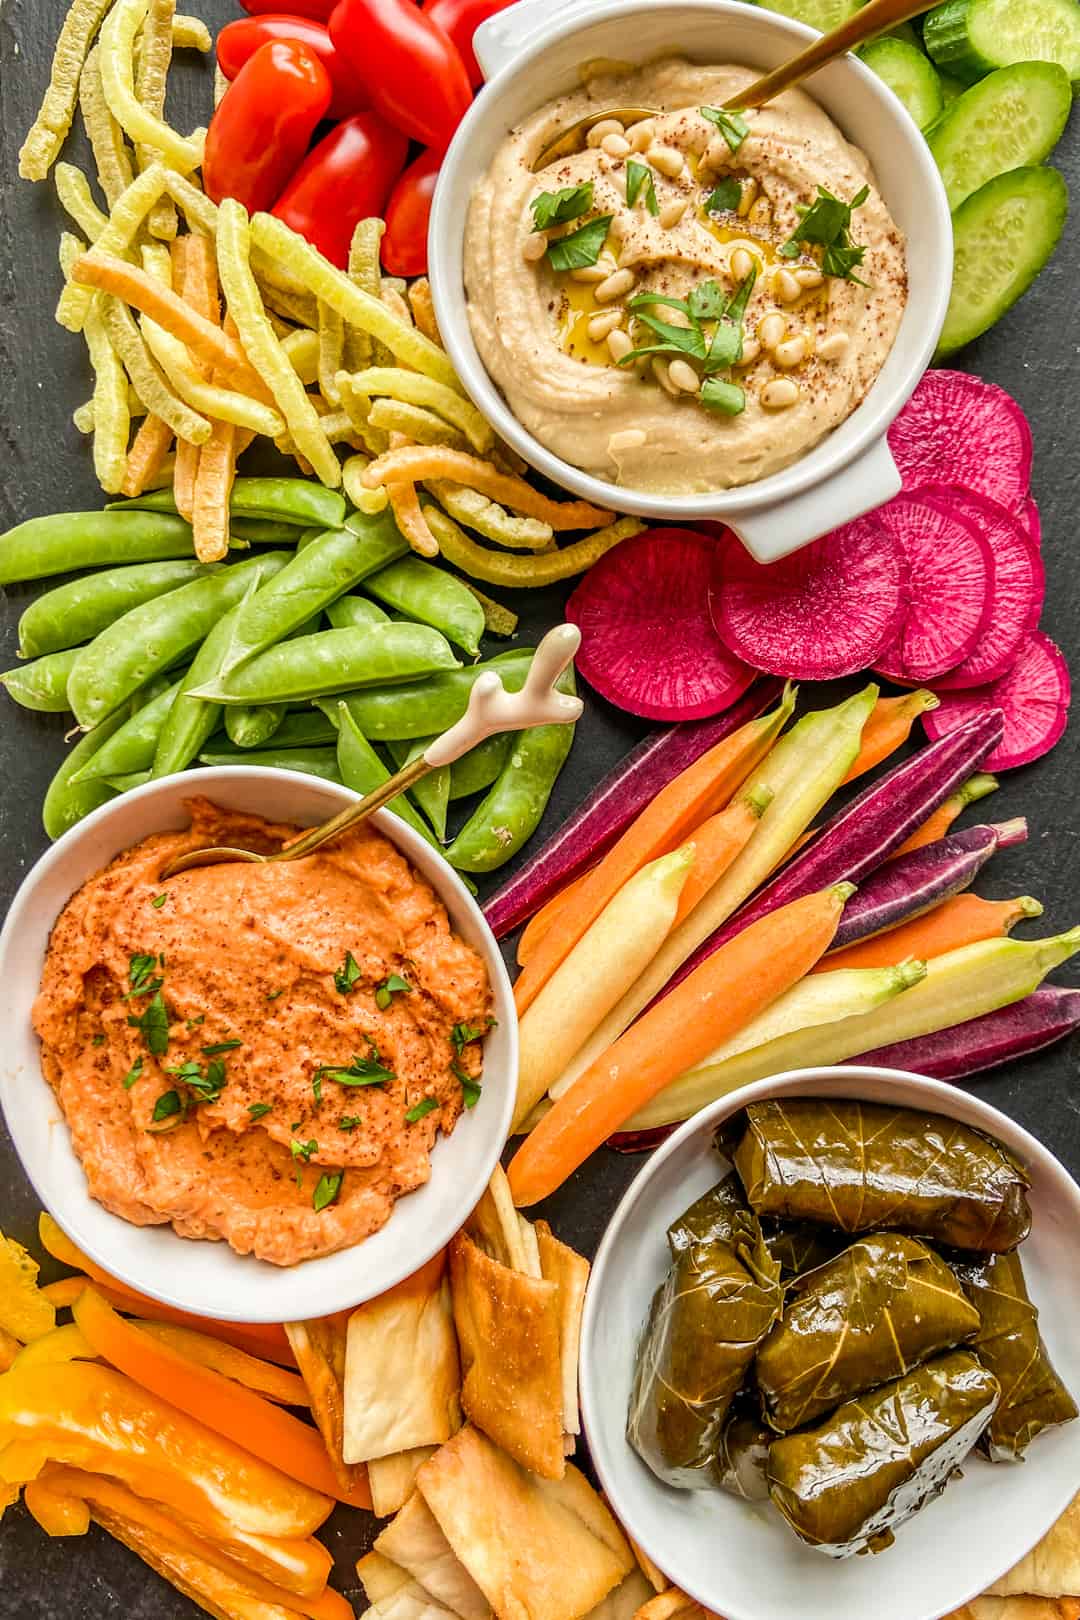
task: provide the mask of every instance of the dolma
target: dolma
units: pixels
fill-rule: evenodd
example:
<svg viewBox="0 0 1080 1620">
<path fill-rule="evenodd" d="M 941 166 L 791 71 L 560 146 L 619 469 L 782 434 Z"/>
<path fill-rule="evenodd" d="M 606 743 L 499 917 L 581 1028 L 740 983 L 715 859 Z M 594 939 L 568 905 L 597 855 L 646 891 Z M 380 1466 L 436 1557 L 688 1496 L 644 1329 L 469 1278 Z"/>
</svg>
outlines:
<svg viewBox="0 0 1080 1620">
<path fill-rule="evenodd" d="M 737 1176 L 729 1170 L 722 1180 L 693 1203 L 668 1227 L 667 1236 L 673 1259 L 696 1242 L 720 1242 L 732 1245 L 740 1233 L 754 1234 L 754 1219 Z"/>
<path fill-rule="evenodd" d="M 892 1544 L 894 1531 L 941 1491 L 991 1420 L 1001 1390 L 996 1378 L 968 1351 L 955 1351 L 838 1408 L 820 1426 L 777 1439 L 770 1448 L 768 1470 L 771 1499 L 801 1540 L 837 1559 L 868 1550 L 878 1552 Z"/>
<path fill-rule="evenodd" d="M 989 1253 L 1011 1251 L 1029 1234 L 1031 1222 L 1026 1173 L 1003 1146 L 977 1131 L 942 1116 L 846 1100 L 794 1098 L 755 1103 L 745 1110 L 745 1127 L 733 1158 L 751 1207 L 760 1215 L 812 1221 L 853 1233 L 895 1229 L 951 1247 Z"/>
<path fill-rule="evenodd" d="M 974 1337 L 979 1328 L 979 1315 L 948 1265 L 917 1240 L 900 1234 L 880 1233 L 859 1240 L 828 1263 L 791 1284 L 783 1314 L 758 1351 L 754 1368 L 766 1418 L 782 1434 L 807 1424 L 848 1399 L 907 1373 L 926 1359 Z"/>
<path fill-rule="evenodd" d="M 763 1501 L 768 1499 L 769 1490 L 766 1472 L 769 1448 L 774 1435 L 763 1425 L 751 1401 L 745 1397 L 739 1397 L 733 1405 L 723 1426 L 716 1461 L 716 1479 L 722 1489 L 745 1500 Z"/>
<path fill-rule="evenodd" d="M 980 1360 L 998 1379 L 1002 1388 L 1001 1401 L 979 1444 L 993 1462 L 1019 1462 L 1030 1443 L 1045 1429 L 1074 1420 L 1078 1415 L 1077 1405 L 1054 1368 L 1040 1333 L 1038 1312 L 1029 1295 L 1019 1253 L 996 1256 L 984 1265 L 959 1267 L 961 1279 L 980 1316 L 981 1326 L 971 1347 Z"/>
<path fill-rule="evenodd" d="M 809 1222 L 778 1223 L 762 1220 L 762 1229 L 766 1245 L 772 1258 L 780 1265 L 782 1276 L 785 1281 L 817 1268 L 835 1257 L 846 1244 L 845 1236 Z"/>
<path fill-rule="evenodd" d="M 783 1296 L 778 1269 L 765 1248 L 757 1219 L 744 1203 L 735 1178 L 729 1176 L 723 1190 L 717 1189 L 711 1216 L 695 1205 L 690 1231 L 676 1222 L 669 1237 L 674 1259 L 668 1276 L 655 1295 L 639 1345 L 627 1425 L 627 1439 L 650 1468 L 666 1482 L 686 1490 L 716 1486 L 714 1467 L 723 1422 L 758 1346 L 780 1314 Z"/>
</svg>

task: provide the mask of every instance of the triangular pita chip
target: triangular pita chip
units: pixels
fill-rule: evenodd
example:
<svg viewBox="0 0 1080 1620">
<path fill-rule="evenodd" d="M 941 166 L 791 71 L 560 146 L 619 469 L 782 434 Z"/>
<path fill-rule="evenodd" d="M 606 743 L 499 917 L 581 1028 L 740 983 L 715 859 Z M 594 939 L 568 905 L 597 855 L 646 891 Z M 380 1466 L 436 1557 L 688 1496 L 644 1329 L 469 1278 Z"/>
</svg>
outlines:
<svg viewBox="0 0 1080 1620">
<path fill-rule="evenodd" d="M 633 1557 L 619 1527 L 583 1477 L 571 1466 L 562 1481 L 544 1481 L 525 1471 L 470 1425 L 442 1447 L 418 1473 L 418 1486 L 452 1548 L 489 1601 L 498 1620 L 580 1620 L 618 1586 L 633 1567 Z"/>
<path fill-rule="evenodd" d="M 421 1494 L 417 1491 L 375 1540 L 375 1551 L 403 1569 L 427 1591 L 433 1599 L 465 1620 L 490 1620 L 491 1610 L 485 1597 L 456 1556 Z"/>
<path fill-rule="evenodd" d="M 461 1401 L 466 1415 L 523 1466 L 550 1478 L 560 1478 L 565 1468 L 559 1294 L 557 1284 L 529 1277 L 492 1259 L 463 1231 L 450 1244 L 450 1270 L 454 1313 L 463 1370 Z"/>
<path fill-rule="evenodd" d="M 628 1538 L 632 1549 L 642 1572 L 650 1584 L 654 1593 L 659 1594 L 665 1592 L 670 1586 L 668 1579 L 653 1561 L 649 1557 L 633 1538 Z"/>
<path fill-rule="evenodd" d="M 485 1192 L 464 1227 L 483 1252 L 513 1270 L 528 1274 L 521 1227 L 505 1172 L 501 1166 L 496 1166 Z"/>
<path fill-rule="evenodd" d="M 543 1276 L 537 1235 L 533 1226 L 525 1217 L 519 1214 L 518 1218 L 521 1231 L 524 1262 L 522 1269 L 527 1276 L 539 1280 Z"/>
<path fill-rule="evenodd" d="M 581 1430 L 578 1402 L 578 1366 L 582 1315 L 590 1268 L 585 1258 L 555 1238 L 546 1222 L 538 1221 L 535 1228 L 542 1275 L 544 1279 L 556 1283 L 559 1289 L 560 1349 L 562 1376 L 563 1426 L 566 1433 L 572 1436 L 580 1434 Z"/>
<path fill-rule="evenodd" d="M 312 1414 L 325 1442 L 335 1476 L 346 1492 L 361 1486 L 366 1478 L 365 1469 L 351 1466 L 344 1457 L 346 1340 L 348 1313 L 342 1312 L 329 1317 L 305 1322 L 285 1323 L 285 1330 L 309 1395 Z"/>
<path fill-rule="evenodd" d="M 586 1616 L 584 1620 L 632 1620 L 640 1608 L 652 1595 L 650 1585 L 640 1570 L 634 1569 L 619 1586 L 614 1589 Z"/>
<path fill-rule="evenodd" d="M 432 1445 L 418 1447 L 368 1462 L 368 1482 L 372 1497 L 373 1511 L 380 1518 L 390 1517 L 401 1508 L 414 1492 L 417 1471 L 438 1448 Z"/>
<path fill-rule="evenodd" d="M 1053 1598 L 1070 1597 L 1080 1593 L 1080 1497 L 1079 1495 L 1047 1534 L 1014 1568 L 989 1588 L 988 1595 L 1007 1596 L 1018 1594 Z"/>
</svg>

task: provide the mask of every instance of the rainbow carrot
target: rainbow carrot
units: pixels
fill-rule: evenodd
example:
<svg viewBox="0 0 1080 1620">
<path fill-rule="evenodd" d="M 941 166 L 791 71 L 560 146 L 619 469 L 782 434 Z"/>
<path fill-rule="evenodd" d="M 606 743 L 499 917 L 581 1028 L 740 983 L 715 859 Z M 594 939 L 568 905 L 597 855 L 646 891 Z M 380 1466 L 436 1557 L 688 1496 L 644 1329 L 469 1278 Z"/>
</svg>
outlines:
<svg viewBox="0 0 1080 1620">
<path fill-rule="evenodd" d="M 591 871 L 590 867 L 553 896 L 527 923 L 519 939 L 516 954 L 517 965 L 524 967 L 535 951 L 536 947 L 569 902 L 580 889 Z"/>
<path fill-rule="evenodd" d="M 879 698 L 863 730 L 859 752 L 842 785 L 853 781 L 882 762 L 897 750 L 908 738 L 915 721 L 920 715 L 938 707 L 940 701 L 934 693 L 925 689 L 918 689 L 893 698 Z"/>
<path fill-rule="evenodd" d="M 990 901 L 970 893 L 962 893 L 897 927 L 856 942 L 827 956 L 811 972 L 818 973 L 843 968 L 872 968 L 892 966 L 912 958 L 924 961 L 981 940 L 1007 936 L 1018 922 L 1042 915 L 1043 907 L 1037 900 L 1026 896 L 1010 900 Z"/>
<path fill-rule="evenodd" d="M 889 859 L 893 859 L 936 841 L 945 836 L 954 822 L 964 809 L 996 790 L 999 784 L 996 778 L 986 773 L 976 773 L 955 793 L 945 800 Z"/>
</svg>

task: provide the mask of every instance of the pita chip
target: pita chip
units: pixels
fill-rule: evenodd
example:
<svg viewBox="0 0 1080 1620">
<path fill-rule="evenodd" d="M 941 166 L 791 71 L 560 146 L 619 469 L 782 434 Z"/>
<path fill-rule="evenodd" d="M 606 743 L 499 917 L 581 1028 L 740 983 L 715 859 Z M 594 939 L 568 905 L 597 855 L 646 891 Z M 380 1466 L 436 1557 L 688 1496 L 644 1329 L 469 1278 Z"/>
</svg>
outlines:
<svg viewBox="0 0 1080 1620">
<path fill-rule="evenodd" d="M 413 1493 L 417 1471 L 438 1448 L 431 1444 L 370 1461 L 368 1465 L 368 1482 L 372 1497 L 373 1512 L 378 1518 L 390 1517 L 403 1507 Z"/>
<path fill-rule="evenodd" d="M 486 1255 L 515 1271 L 529 1274 L 521 1226 L 505 1172 L 498 1164 L 481 1199 L 465 1226 L 466 1231 Z"/>
<path fill-rule="evenodd" d="M 364 1620 L 454 1620 L 452 1612 L 439 1605 L 423 1587 L 404 1570 L 377 1552 L 372 1552 L 357 1562 L 356 1568 L 371 1607 L 365 1611 Z"/>
<path fill-rule="evenodd" d="M 1021 1595 L 1057 1599 L 1080 1594 L 1080 1497 L 1079 1495 L 1047 1534 L 1014 1568 L 990 1587 L 987 1595 L 1002 1597 Z"/>
<path fill-rule="evenodd" d="M 285 1330 L 309 1395 L 312 1414 L 324 1440 L 335 1476 L 344 1489 L 351 1491 L 364 1483 L 366 1476 L 365 1468 L 350 1465 L 360 1459 L 346 1459 L 344 1453 L 346 1340 L 348 1313 L 342 1312 L 332 1316 L 305 1322 L 285 1323 Z"/>
<path fill-rule="evenodd" d="M 634 1568 L 619 1586 L 610 1593 L 586 1616 L 584 1620 L 633 1620 L 638 1611 L 652 1595 L 652 1589 L 640 1570 Z"/>
<path fill-rule="evenodd" d="M 578 1366 L 582 1315 L 590 1268 L 585 1258 L 555 1238 L 547 1222 L 539 1221 L 535 1227 L 542 1277 L 559 1287 L 560 1351 L 562 1375 L 562 1419 L 564 1430 L 570 1437 L 581 1433 L 578 1397 Z"/>
<path fill-rule="evenodd" d="M 621 1584 L 634 1567 L 633 1555 L 618 1525 L 582 1475 L 570 1466 L 562 1480 L 543 1480 L 524 1470 L 475 1428 L 468 1425 L 419 1470 L 417 1485 L 450 1545 L 492 1607 L 498 1620 L 580 1620 Z"/>
<path fill-rule="evenodd" d="M 641 1571 L 648 1581 L 654 1593 L 659 1594 L 664 1593 L 669 1587 L 669 1580 L 632 1537 L 628 1538 Z"/>
<path fill-rule="evenodd" d="M 374 1544 L 375 1552 L 404 1570 L 438 1603 L 465 1620 L 491 1620 L 491 1610 L 486 1598 L 459 1560 L 418 1490 L 379 1535 Z"/>
</svg>

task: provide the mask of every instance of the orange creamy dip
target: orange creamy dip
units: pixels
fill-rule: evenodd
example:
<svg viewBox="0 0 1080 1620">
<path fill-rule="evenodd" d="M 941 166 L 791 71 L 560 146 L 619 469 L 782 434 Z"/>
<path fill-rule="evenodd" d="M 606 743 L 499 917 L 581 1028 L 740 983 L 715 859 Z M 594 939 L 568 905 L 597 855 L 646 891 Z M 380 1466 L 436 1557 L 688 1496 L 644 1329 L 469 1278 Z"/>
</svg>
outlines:
<svg viewBox="0 0 1080 1620">
<path fill-rule="evenodd" d="M 428 1181 L 436 1133 L 452 1131 L 479 1075 L 482 1053 L 475 1036 L 488 1029 L 493 997 L 479 955 L 453 933 L 442 902 L 387 840 L 365 826 L 298 863 L 197 868 L 161 884 L 158 873 L 170 858 L 194 847 L 225 843 L 271 852 L 296 831 L 193 800 L 190 830 L 154 835 L 121 855 L 71 898 L 52 933 L 33 1021 L 42 1044 L 42 1067 L 62 1106 L 92 1196 L 114 1213 L 138 1225 L 171 1223 L 180 1236 L 225 1240 L 237 1251 L 285 1266 L 357 1243 L 387 1222 L 396 1198 Z M 392 1074 L 377 1084 L 347 1084 L 356 1058 Z M 411 989 L 377 994 L 393 974 Z"/>
</svg>

